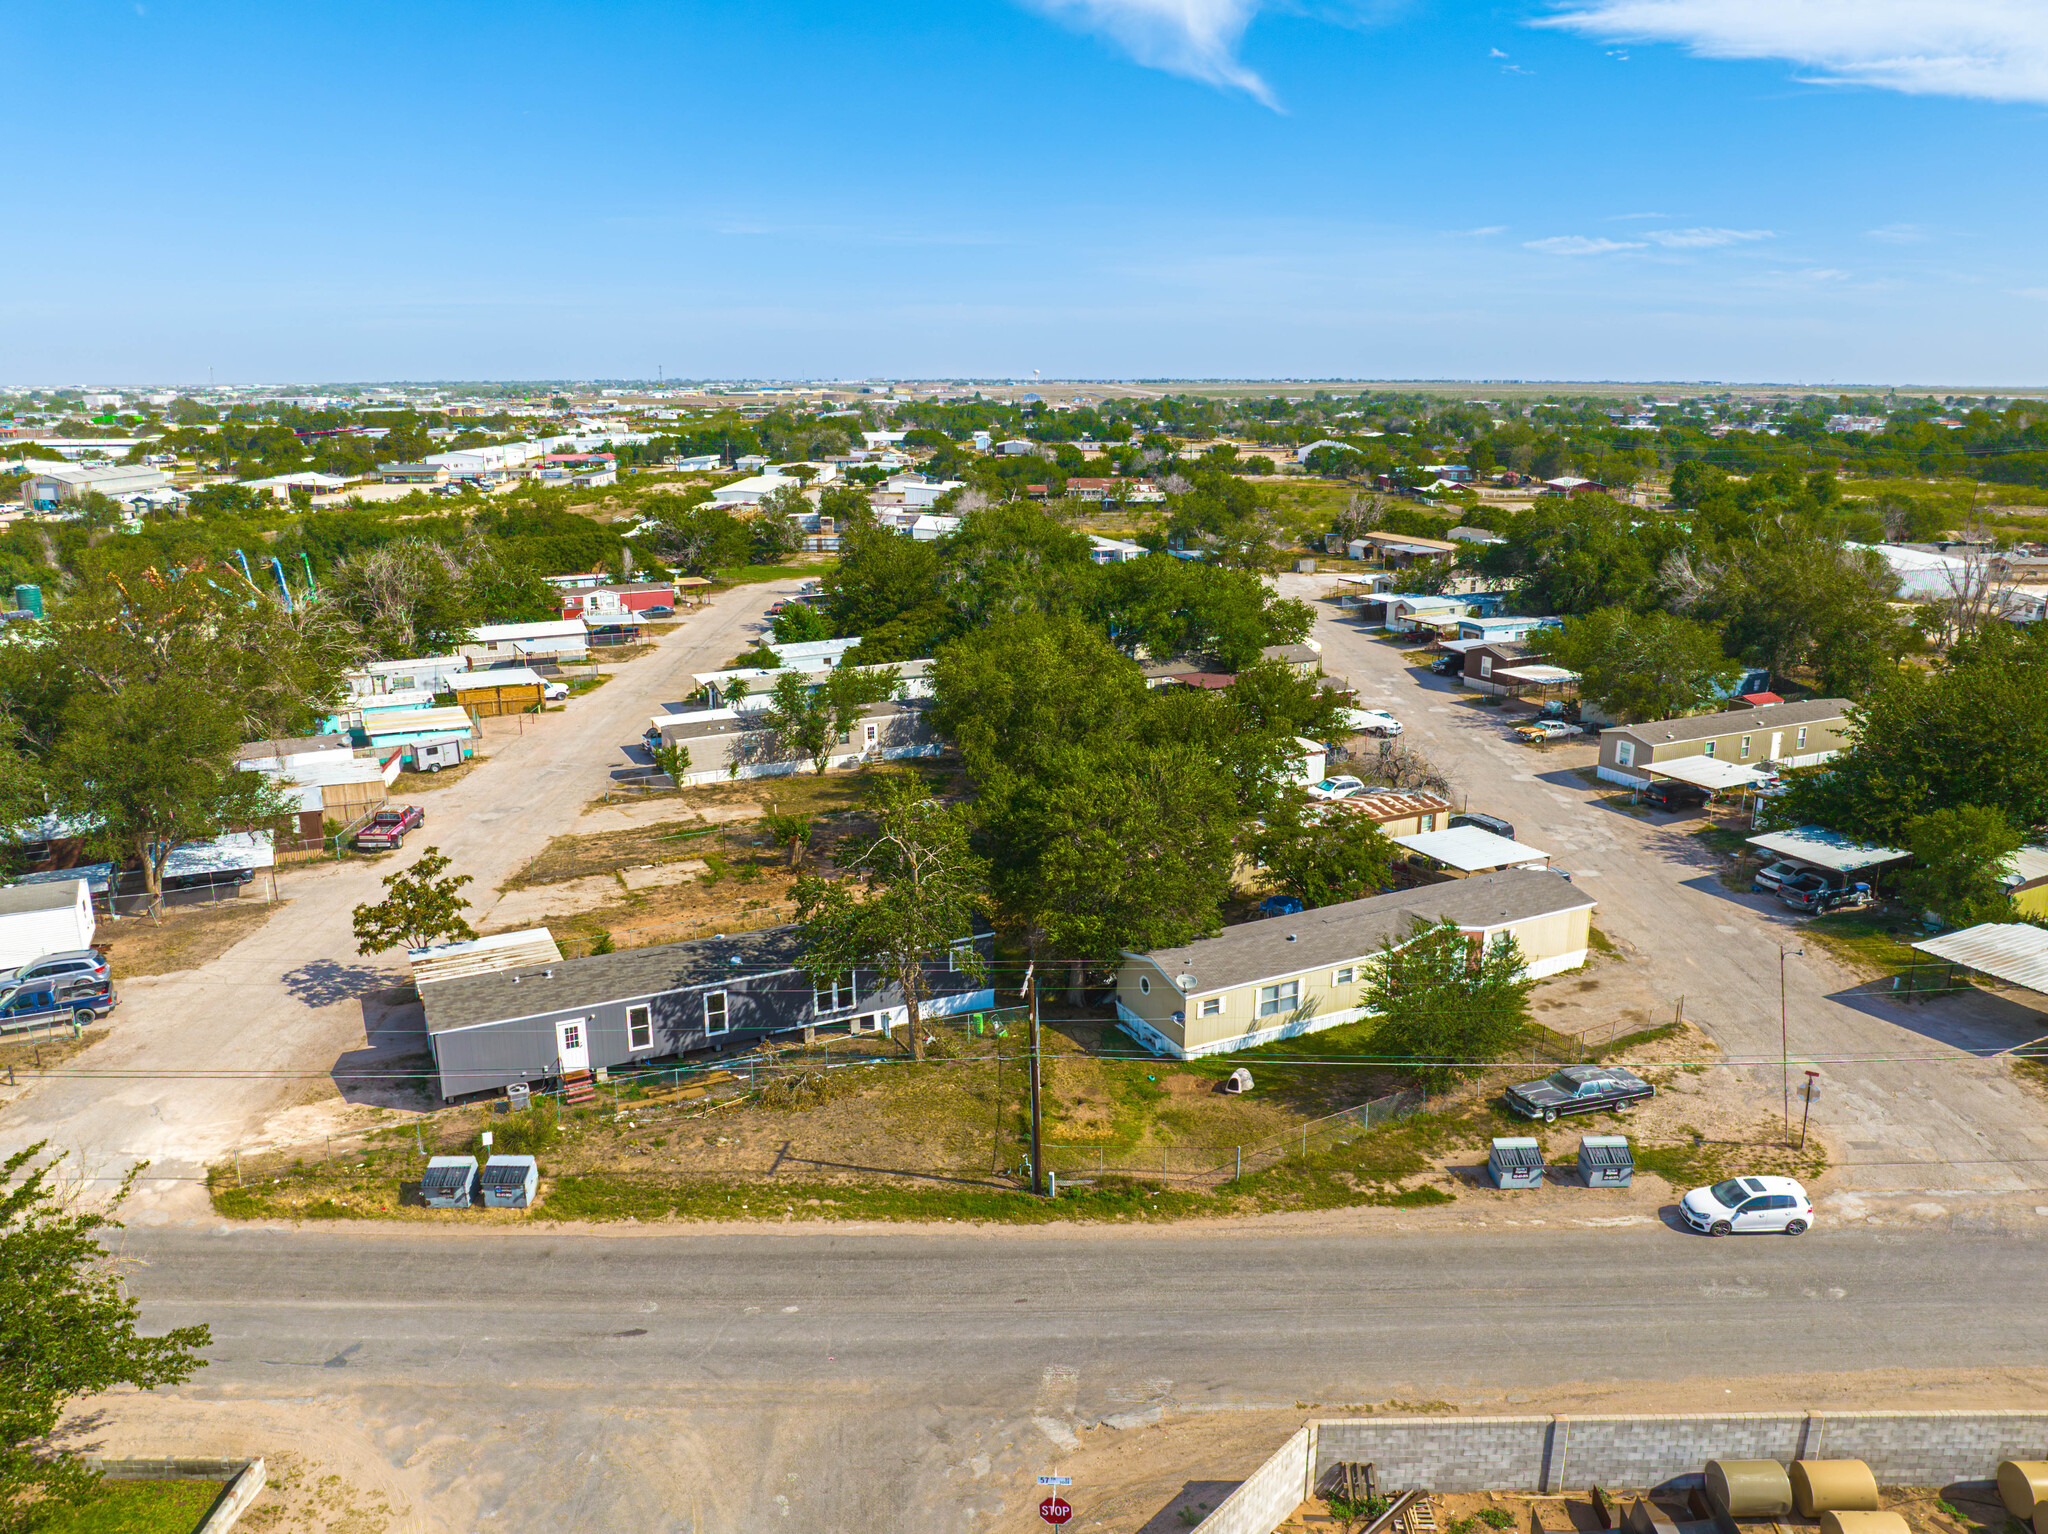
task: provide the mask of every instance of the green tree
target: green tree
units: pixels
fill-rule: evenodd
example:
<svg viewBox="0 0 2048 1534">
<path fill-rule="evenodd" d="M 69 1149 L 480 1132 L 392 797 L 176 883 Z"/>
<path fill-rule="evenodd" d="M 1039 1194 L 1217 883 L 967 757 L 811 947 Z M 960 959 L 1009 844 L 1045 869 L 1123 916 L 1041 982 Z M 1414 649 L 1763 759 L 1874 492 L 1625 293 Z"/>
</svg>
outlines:
<svg viewBox="0 0 2048 1534">
<path fill-rule="evenodd" d="M 268 775 L 240 770 L 233 759 L 244 739 L 235 712 L 195 680 L 176 679 L 132 684 L 110 697 L 78 695 L 48 764 L 52 810 L 92 824 L 88 842 L 117 861 L 132 859 L 142 869 L 153 912 L 160 909 L 165 865 L 178 846 L 232 829 L 271 825 L 294 811 L 297 803 Z"/>
<path fill-rule="evenodd" d="M 840 562 L 821 579 L 821 587 L 837 633 L 867 636 L 914 613 L 924 613 L 926 622 L 950 629 L 951 615 L 940 600 L 941 562 L 936 542 L 915 540 L 889 527 L 856 525 L 841 532 Z"/>
<path fill-rule="evenodd" d="M 461 887 L 472 881 L 472 875 L 444 876 L 451 860 L 431 845 L 412 866 L 384 877 L 385 899 L 375 904 L 359 904 L 353 910 L 353 930 L 359 953 L 367 955 L 399 946 L 411 951 L 440 943 L 473 940 L 477 935 L 461 913 L 471 904 L 458 893 Z"/>
<path fill-rule="evenodd" d="M 787 846 L 789 850 L 789 868 L 794 869 L 800 867 L 814 834 L 814 822 L 809 816 L 794 812 L 779 812 L 771 801 L 761 818 L 763 826 L 774 843 Z"/>
<path fill-rule="evenodd" d="M 1366 971 L 1361 1022 L 1373 1023 L 1371 1042 L 1376 1055 L 1407 1063 L 1421 1082 L 1433 1088 L 1446 1086 L 1501 1058 L 1522 1039 L 1530 1017 L 1527 996 L 1532 987 L 1522 950 L 1511 935 L 1499 934 L 1482 949 L 1450 919 L 1432 924 L 1417 918 L 1410 934 L 1399 941 L 1388 937 Z"/>
<path fill-rule="evenodd" d="M 1373 820 L 1338 803 L 1311 802 L 1297 790 L 1284 796 L 1249 839 L 1249 851 L 1280 887 L 1310 909 L 1362 898 L 1389 886 L 1396 847 Z"/>
<path fill-rule="evenodd" d="M 1954 646 L 1931 674 L 1913 669 L 1885 673 L 1850 715 L 1851 744 L 1821 768 L 1796 773 L 1772 816 L 1779 822 L 1818 824 L 1867 840 L 1901 847 L 1910 822 L 1935 811 L 1973 805 L 1997 810 L 2018 828 L 2048 827 L 2048 634 L 1998 625 Z"/>
<path fill-rule="evenodd" d="M 1860 697 L 1890 669 L 1903 647 L 1905 629 L 1888 606 L 1897 597 L 1898 581 L 1875 551 L 1850 549 L 1827 539 L 1793 536 L 1752 543 L 1730 554 L 1701 608 L 1722 619 L 1728 648 L 1781 678 L 1808 664 L 1819 672 L 1823 690 L 1843 696 Z"/>
<path fill-rule="evenodd" d="M 779 643 L 810 643 L 833 638 L 831 622 L 815 606 L 804 602 L 791 602 L 771 620 L 771 627 L 775 641 Z"/>
<path fill-rule="evenodd" d="M 864 708 L 888 698 L 899 685 L 900 673 L 893 667 L 873 669 L 842 665 L 827 673 L 822 683 L 813 683 L 795 669 L 780 672 L 770 692 L 771 701 L 764 720 L 788 748 L 811 761 L 816 773 L 823 776 L 835 745 L 847 744 Z"/>
<path fill-rule="evenodd" d="M 205 1362 L 197 1354 L 213 1340 L 203 1323 L 148 1337 L 138 1332 L 139 1305 L 125 1294 L 103 1235 L 122 1228 L 110 1213 L 84 1212 L 60 1199 L 55 1183 L 58 1158 L 37 1166 L 49 1143 L 41 1140 L 11 1154 L 0 1168 L 0 1529 L 24 1532 L 43 1525 L 53 1507 L 88 1502 L 99 1489 L 99 1477 L 74 1454 L 52 1449 L 50 1440 L 69 1401 L 124 1385 L 143 1390 L 185 1383 Z M 112 1202 L 116 1209 L 146 1163 L 133 1168 Z"/>
<path fill-rule="evenodd" d="M 2004 886 L 2010 858 L 2022 845 L 2025 837 L 1999 809 L 1967 804 L 1922 815 L 1908 822 L 1902 845 L 1914 854 L 1913 864 L 1900 877 L 1901 892 L 1907 900 L 1955 927 L 2014 920 L 2014 906 Z"/>
<path fill-rule="evenodd" d="M 682 573 L 699 575 L 747 563 L 753 543 L 747 524 L 722 509 L 681 503 L 650 506 L 638 539 L 650 546 L 662 561 Z"/>
<path fill-rule="evenodd" d="M 1714 706 L 1740 673 L 1723 653 L 1719 634 L 1710 625 L 1659 611 L 1640 614 L 1617 606 L 1568 619 L 1561 627 L 1537 630 L 1527 638 L 1532 649 L 1550 663 L 1580 674 L 1580 694 L 1616 718 L 1657 720 L 1689 714 Z"/>
<path fill-rule="evenodd" d="M 931 996 L 933 971 L 954 970 L 979 980 L 986 962 L 971 941 L 974 921 L 985 899 L 986 868 L 970 848 L 968 823 L 961 809 L 941 806 L 914 777 L 889 773 L 870 784 L 869 805 L 877 824 L 873 835 L 837 859 L 854 877 L 849 882 L 804 875 L 792 887 L 805 949 L 798 962 L 817 985 L 868 969 L 900 989 L 908 1014 L 908 1044 L 913 1059 L 923 1058 L 922 1009 Z"/>
<path fill-rule="evenodd" d="M 765 495 L 756 506 L 754 515 L 747 525 L 751 542 L 751 558 L 753 563 L 772 564 L 802 550 L 804 535 L 800 520 L 811 513 L 812 508 L 800 489 L 792 485 L 779 487 Z"/>
<path fill-rule="evenodd" d="M 659 771 L 668 776 L 677 787 L 682 787 L 691 769 L 691 755 L 687 746 L 679 743 L 665 743 L 652 748 L 649 753 Z"/>
</svg>

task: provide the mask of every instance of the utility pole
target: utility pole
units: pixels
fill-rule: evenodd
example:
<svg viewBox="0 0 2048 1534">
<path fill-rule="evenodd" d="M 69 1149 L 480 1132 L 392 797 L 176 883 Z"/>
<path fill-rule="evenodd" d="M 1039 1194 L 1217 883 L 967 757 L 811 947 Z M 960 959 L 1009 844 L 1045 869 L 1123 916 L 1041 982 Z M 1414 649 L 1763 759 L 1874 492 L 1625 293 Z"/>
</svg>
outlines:
<svg viewBox="0 0 2048 1534">
<path fill-rule="evenodd" d="M 1041 1065 L 1039 1007 L 1039 989 L 1035 977 L 1035 964 L 1027 965 L 1024 984 L 1028 993 L 1029 1029 L 1030 1157 L 1033 1194 L 1043 1195 L 1046 1187 L 1042 1163 Z"/>
</svg>

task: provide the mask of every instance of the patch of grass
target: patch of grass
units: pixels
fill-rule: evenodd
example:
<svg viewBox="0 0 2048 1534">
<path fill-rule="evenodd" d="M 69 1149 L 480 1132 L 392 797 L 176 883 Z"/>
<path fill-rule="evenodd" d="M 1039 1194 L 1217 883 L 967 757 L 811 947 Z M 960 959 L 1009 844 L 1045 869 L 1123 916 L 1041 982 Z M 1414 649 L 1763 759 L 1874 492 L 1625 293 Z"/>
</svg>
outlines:
<svg viewBox="0 0 2048 1534">
<path fill-rule="evenodd" d="M 826 560 L 813 563 L 748 566 L 711 571 L 712 578 L 723 586 L 754 584 L 796 578 L 820 578 L 836 566 L 837 560 Z"/>
<path fill-rule="evenodd" d="M 76 1039 L 65 1033 L 39 1039 L 17 1038 L 0 1039 L 0 1071 L 17 1070 L 25 1071 L 53 1068 L 72 1058 L 107 1036 L 107 1027 L 102 1025 L 84 1030 Z"/>
<path fill-rule="evenodd" d="M 1605 957 L 1616 958 L 1621 957 L 1620 950 L 1611 938 L 1594 923 L 1589 922 L 1588 935 L 1588 946 L 1590 950 Z"/>
<path fill-rule="evenodd" d="M 1747 851 L 1746 840 L 1740 832 L 1718 824 L 1711 824 L 1695 829 L 1691 834 L 1702 841 L 1712 850 L 1720 854 L 1734 856 Z"/>
<path fill-rule="evenodd" d="M 82 1505 L 45 1512 L 31 1526 L 40 1534 L 193 1534 L 222 1493 L 224 1482 L 197 1480 L 103 1481 L 99 1495 Z"/>
<path fill-rule="evenodd" d="M 1675 1188 L 1682 1189 L 1708 1185 L 1734 1175 L 1781 1175 L 1804 1179 L 1817 1178 L 1827 1167 L 1826 1153 L 1818 1140 L 1810 1137 L 1804 1150 L 1782 1142 L 1782 1127 L 1773 1121 L 1760 1124 L 1751 1140 L 1708 1140 L 1693 1131 L 1693 1142 L 1659 1146 L 1637 1144 L 1634 1148 L 1635 1169 L 1659 1176 Z"/>
<path fill-rule="evenodd" d="M 1805 923 L 1803 933 L 1845 963 L 1866 969 L 1884 971 L 1928 963 L 1927 957 L 1909 946 L 1908 939 L 1923 935 L 1922 926 L 1909 917 L 1880 910 L 1838 913 L 1819 917 Z"/>
<path fill-rule="evenodd" d="M 1630 1033 L 1601 1045 L 1593 1052 L 1592 1059 L 1597 1062 L 1616 1058 L 1636 1049 L 1676 1036 L 1683 1032 L 1683 1024 L 1673 1022 Z"/>
<path fill-rule="evenodd" d="M 1060 1220 L 1165 1220 L 1228 1212 L 1228 1201 L 1208 1194 L 1173 1190 L 1140 1180 L 1120 1177 L 1097 1178 L 1091 1186 L 1064 1186 L 1057 1201 L 991 1185 L 952 1184 L 937 1178 L 907 1178 L 898 1183 L 850 1185 L 780 1181 L 746 1184 L 713 1179 L 664 1181 L 590 1175 L 561 1178 L 534 1212 L 536 1219 L 605 1221 L 635 1219 L 741 1220 L 790 1218 L 794 1220 L 875 1219 L 894 1221 L 956 1220 L 1016 1224 L 1042 1224 Z"/>
<path fill-rule="evenodd" d="M 149 918 L 128 918 L 102 926 L 99 933 L 109 948 L 114 981 L 189 970 L 212 961 L 265 924 L 284 904 L 254 897 L 246 901 L 238 899 L 205 906 L 167 908 L 161 923 Z"/>
</svg>

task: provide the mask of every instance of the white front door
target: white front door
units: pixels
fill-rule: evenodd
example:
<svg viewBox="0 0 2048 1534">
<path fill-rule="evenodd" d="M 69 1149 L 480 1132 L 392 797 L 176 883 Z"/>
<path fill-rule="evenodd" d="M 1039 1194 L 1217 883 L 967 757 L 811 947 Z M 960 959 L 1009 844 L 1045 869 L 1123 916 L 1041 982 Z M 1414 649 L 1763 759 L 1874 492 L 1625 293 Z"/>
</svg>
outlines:
<svg viewBox="0 0 2048 1534">
<path fill-rule="evenodd" d="M 588 1070 L 589 1064 L 588 1017 L 560 1021 L 556 1024 L 558 1040 L 558 1062 L 561 1072 Z"/>
<path fill-rule="evenodd" d="M 1783 736 L 1782 730 L 1771 734 L 1770 756 L 1773 761 L 1781 760 Z"/>
</svg>

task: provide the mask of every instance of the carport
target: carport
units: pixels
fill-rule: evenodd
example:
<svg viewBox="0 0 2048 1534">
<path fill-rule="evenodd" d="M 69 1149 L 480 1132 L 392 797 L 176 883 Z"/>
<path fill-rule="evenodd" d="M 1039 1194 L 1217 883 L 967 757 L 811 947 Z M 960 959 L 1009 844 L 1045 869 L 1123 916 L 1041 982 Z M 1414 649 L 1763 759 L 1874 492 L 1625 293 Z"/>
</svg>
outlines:
<svg viewBox="0 0 2048 1534">
<path fill-rule="evenodd" d="M 1846 887 L 1849 876 L 1911 859 L 1910 851 L 1860 843 L 1844 835 L 1814 825 L 1791 830 L 1761 834 L 1745 839 L 1760 851 L 1829 874 L 1836 888 Z M 1655 770 L 1666 771 L 1661 765 Z"/>
<path fill-rule="evenodd" d="M 1644 769 L 1655 776 L 1666 777 L 1716 792 L 1753 785 L 1765 781 L 1769 775 L 1754 768 L 1703 756 L 1679 758 L 1668 763 L 1650 763 Z"/>
<path fill-rule="evenodd" d="M 1540 692 L 1554 693 L 1580 681 L 1579 674 L 1566 669 L 1546 664 L 1531 663 L 1506 667 L 1495 666 L 1490 680 L 1506 684 L 1514 690 L 1516 696 L 1521 696 L 1523 690 L 1532 688 Z"/>
<path fill-rule="evenodd" d="M 2024 923 L 1987 923 L 1911 944 L 1913 948 L 1958 967 L 1965 968 L 2031 991 L 2048 994 L 2048 930 Z"/>
<path fill-rule="evenodd" d="M 1547 868 L 1551 854 L 1473 826 L 1462 826 L 1392 838 L 1395 844 L 1428 858 L 1458 878 L 1510 868 Z"/>
</svg>

